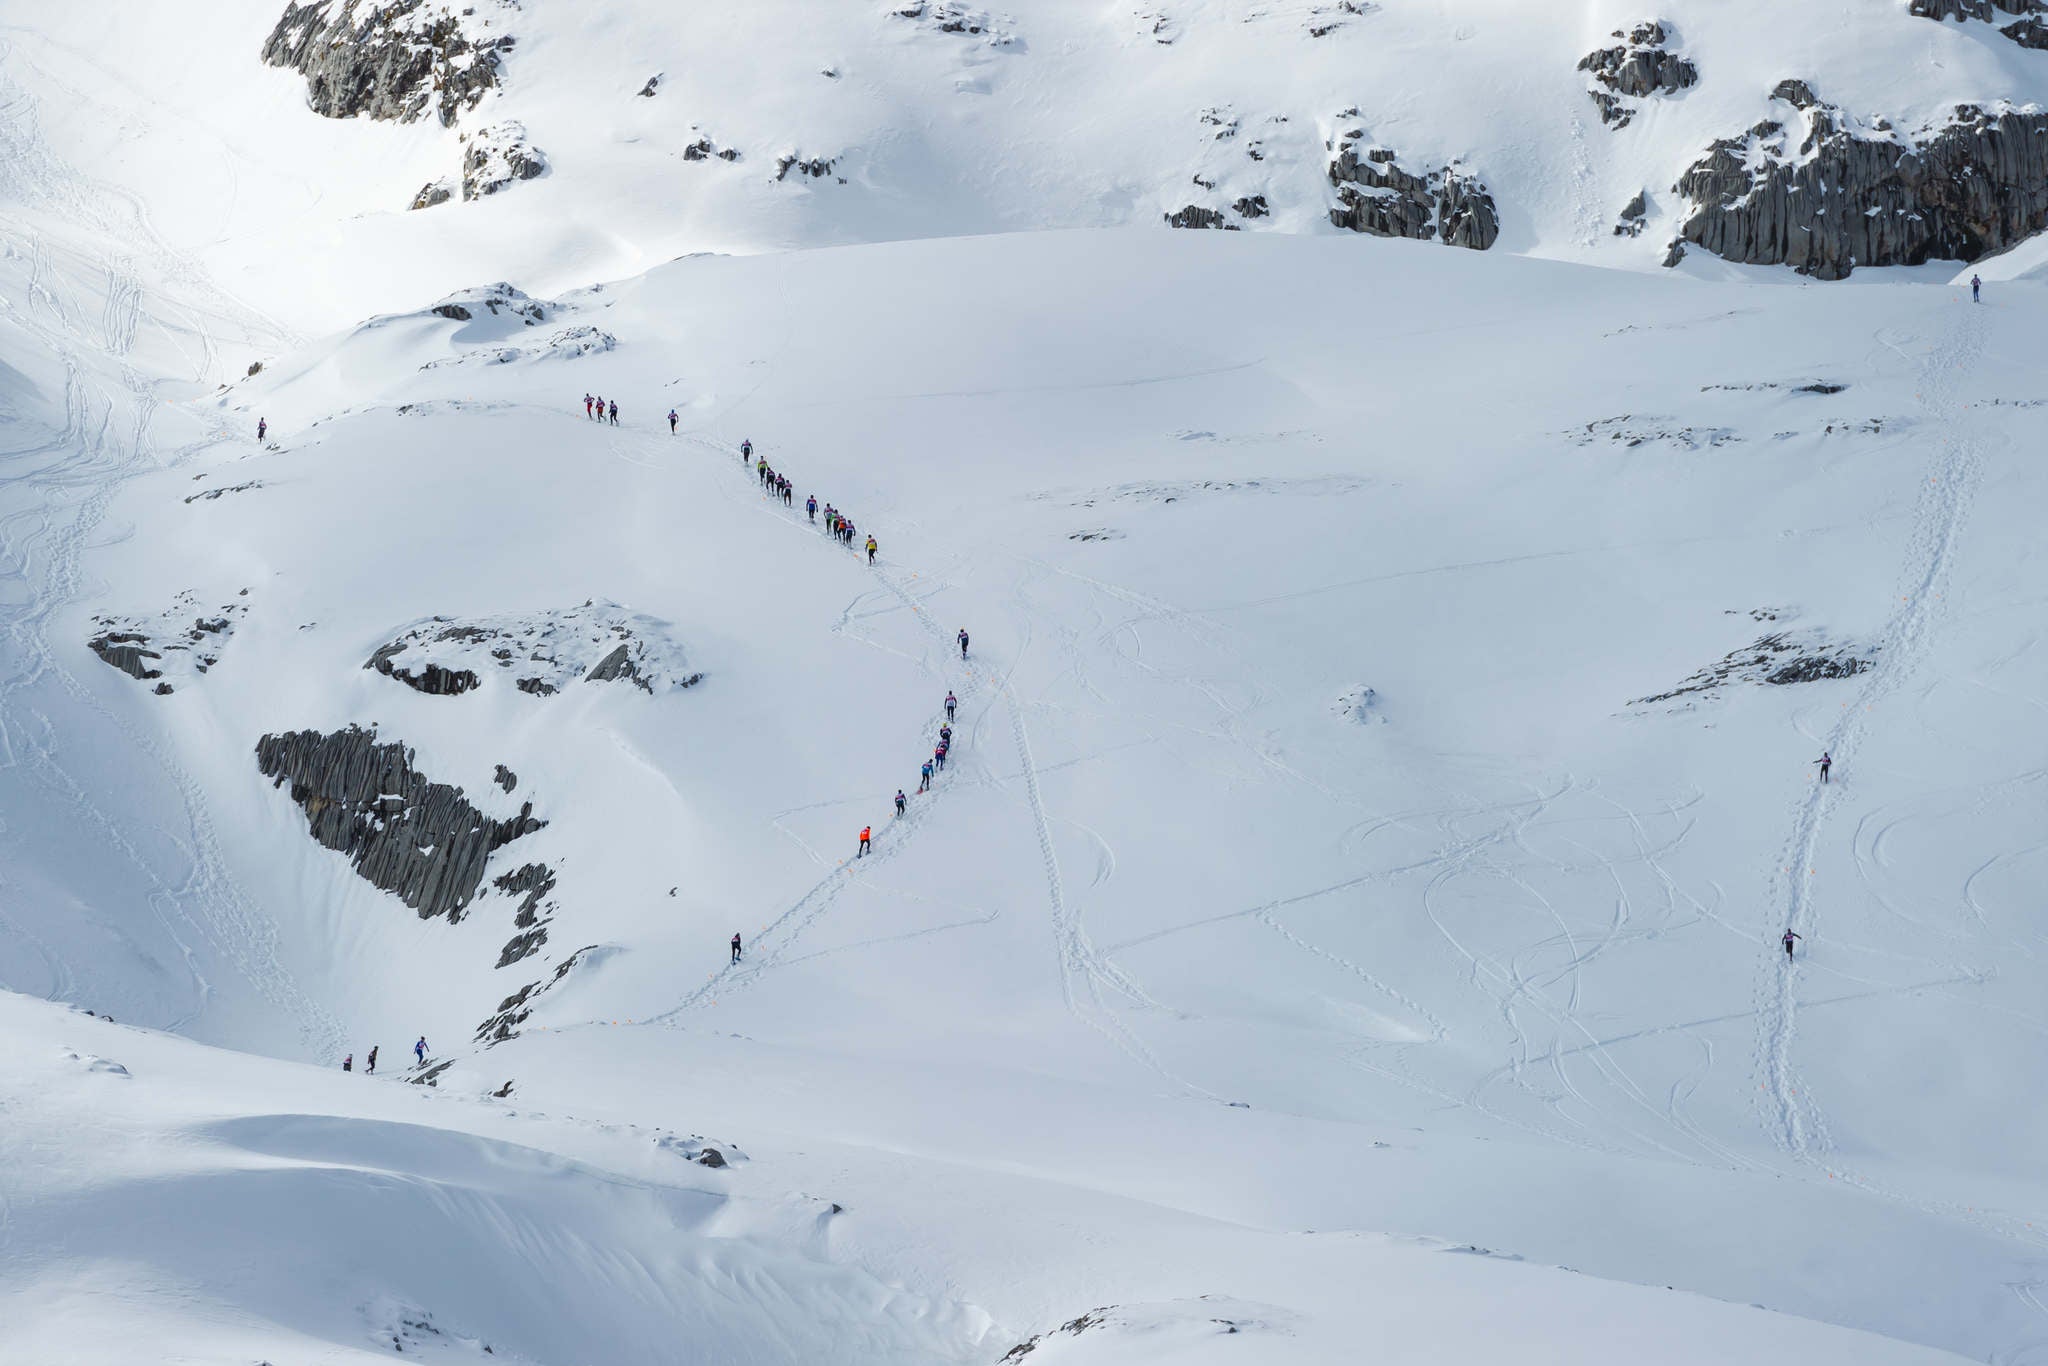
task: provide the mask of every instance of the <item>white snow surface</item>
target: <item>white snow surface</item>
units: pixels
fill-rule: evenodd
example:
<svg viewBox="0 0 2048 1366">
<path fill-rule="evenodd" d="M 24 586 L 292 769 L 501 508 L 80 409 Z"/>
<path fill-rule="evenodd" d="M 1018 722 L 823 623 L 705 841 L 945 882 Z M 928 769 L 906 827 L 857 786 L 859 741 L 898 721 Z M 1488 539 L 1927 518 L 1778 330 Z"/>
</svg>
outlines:
<svg viewBox="0 0 2048 1366">
<path fill-rule="evenodd" d="M 1332 5 L 1018 3 L 944 33 L 936 6 L 521 4 L 505 89 L 458 128 L 317 119 L 298 75 L 255 62 L 273 3 L 80 4 L 0 6 L 0 1244 L 0 1362 L 1202 1363 L 2048 1361 L 2043 775 L 2040 336 L 2048 305 L 2031 246 L 1996 264 L 1981 307 L 1938 266 L 1820 287 L 1735 268 L 1651 269 L 1663 238 L 1609 239 L 1610 208 L 1757 116 L 1781 75 L 1904 124 L 1960 99 L 2025 98 L 2038 61 L 1981 25 L 1933 25 L 1893 5 L 1688 4 L 1665 14 L 1703 84 L 1608 133 L 1571 64 L 1636 10 L 1384 2 L 1311 39 Z M 308 836 L 308 811 L 256 768 L 261 736 L 371 726 L 488 818 L 546 821 L 490 856 L 484 879 L 546 865 L 545 943 L 500 968 L 519 897 L 486 889 L 457 921 L 423 918 Z M 1503 200 L 1504 242 L 1484 255 L 1326 230 L 1317 121 L 1346 106 L 1416 166 L 1462 156 Z M 1223 107 L 1272 152 L 1227 184 L 1274 199 L 1276 232 L 1175 233 L 1157 225 L 1213 151 L 1201 112 Z M 485 201 L 403 212 L 472 126 L 522 121 L 552 169 Z M 233 631 L 161 696 L 86 648 L 107 622 L 144 629 L 230 604 Z M 363 666 L 410 626 L 424 655 L 485 685 L 430 697 Z M 487 626 L 546 656 L 551 696 L 512 687 L 488 641 L 439 638 L 439 623 Z M 577 683 L 626 626 L 653 688 Z M 805 515 L 809 494 L 854 519 L 856 548 L 833 544 Z M 920 792 L 949 689 L 960 701 L 947 764 Z M 791 504 L 764 495 L 744 441 L 795 482 Z M 842 159 L 833 176 L 773 179 L 781 154 Z M 585 418 L 585 393 L 618 401 L 618 426 Z M 681 161 L 698 135 L 743 157 Z M 1838 676 L 1766 682 L 1802 658 Z"/>
</svg>

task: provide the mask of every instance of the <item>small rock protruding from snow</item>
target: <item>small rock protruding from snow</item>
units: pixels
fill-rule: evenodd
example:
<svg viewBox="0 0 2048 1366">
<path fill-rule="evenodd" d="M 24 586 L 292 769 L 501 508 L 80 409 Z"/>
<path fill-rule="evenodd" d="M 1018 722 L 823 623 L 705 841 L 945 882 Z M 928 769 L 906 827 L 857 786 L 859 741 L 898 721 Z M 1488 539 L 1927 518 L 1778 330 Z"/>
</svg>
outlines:
<svg viewBox="0 0 2048 1366">
<path fill-rule="evenodd" d="M 799 178 L 822 179 L 833 175 L 838 158 L 806 157 L 793 150 L 778 157 L 775 179 L 778 183 L 784 181 L 794 172 Z"/>
<path fill-rule="evenodd" d="M 742 153 L 736 148 L 719 146 L 708 136 L 701 134 L 683 148 L 681 156 L 684 161 L 702 161 L 714 158 L 730 162 L 741 160 Z"/>
<path fill-rule="evenodd" d="M 1385 724 L 1387 719 L 1381 712 L 1379 696 L 1374 688 L 1362 685 L 1346 692 L 1337 699 L 1333 710 L 1346 719 L 1361 724 Z"/>
<path fill-rule="evenodd" d="M 1622 209 L 1613 230 L 1613 236 L 1634 238 L 1640 236 L 1645 227 L 1648 210 L 1646 192 L 1639 190 Z"/>
<path fill-rule="evenodd" d="M 425 184 L 416 194 L 408 207 L 414 211 L 435 207 L 453 199 L 457 188 L 445 179 L 438 179 Z"/>
</svg>

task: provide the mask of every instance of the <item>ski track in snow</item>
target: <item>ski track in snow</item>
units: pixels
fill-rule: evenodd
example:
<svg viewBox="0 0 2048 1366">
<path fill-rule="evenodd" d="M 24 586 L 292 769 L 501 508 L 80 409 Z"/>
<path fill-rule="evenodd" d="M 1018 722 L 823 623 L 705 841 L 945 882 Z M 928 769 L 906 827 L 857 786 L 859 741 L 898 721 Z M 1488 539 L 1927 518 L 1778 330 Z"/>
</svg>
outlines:
<svg viewBox="0 0 2048 1366">
<path fill-rule="evenodd" d="M 1776 1144 L 1792 1161 L 1891 1201 L 2040 1247 L 2048 1238 L 2021 1217 L 1911 1195 L 1851 1167 L 1837 1156 L 1824 1112 L 1794 1062 L 1801 981 L 1810 969 L 1810 958 L 1785 955 L 1777 939 L 1786 927 L 1802 934 L 1801 954 L 1826 953 L 1826 941 L 1818 941 L 1825 898 L 1814 885 L 1823 836 L 1866 745 L 1872 708 L 1904 686 L 1924 665 L 1930 635 L 1941 618 L 1943 597 L 1982 471 L 1988 441 L 2004 439 L 1985 432 L 1954 397 L 1955 381 L 1973 365 L 1984 346 L 1982 311 L 1966 306 L 1944 339 L 1918 364 L 1920 400 L 1942 437 L 1920 501 L 1900 578 L 1900 604 L 1877 641 L 1877 662 L 1833 726 L 1815 740 L 1834 757 L 1838 776 L 1829 784 L 1810 779 L 1811 787 L 1799 802 L 1782 855 L 1777 894 L 1770 903 L 1777 918 L 1765 924 L 1758 1001 L 1757 1065 L 1761 1119 Z M 1981 973 L 1966 971 L 1920 985 L 1891 989 L 1902 992 L 1983 979 Z M 1896 342 L 1880 332 L 1878 341 L 1904 359 L 1910 359 Z"/>
</svg>

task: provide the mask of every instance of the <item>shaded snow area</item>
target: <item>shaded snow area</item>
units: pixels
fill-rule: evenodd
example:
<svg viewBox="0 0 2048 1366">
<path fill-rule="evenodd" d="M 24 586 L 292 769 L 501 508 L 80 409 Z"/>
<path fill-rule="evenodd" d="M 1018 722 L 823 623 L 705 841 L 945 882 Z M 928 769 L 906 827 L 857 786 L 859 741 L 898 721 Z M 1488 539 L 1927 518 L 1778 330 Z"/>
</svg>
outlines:
<svg viewBox="0 0 2048 1366">
<path fill-rule="evenodd" d="M 2040 221 L 2040 19 L 1976 2 L 1540 7 L 1506 0 L 763 3 L 0 0 L 0 1366 L 351 1363 L 1321 1366 L 2048 1363 L 2048 960 L 2044 773 L 2042 244 L 1960 265 Z M 1865 247 L 1947 262 L 1880 269 Z"/>
</svg>

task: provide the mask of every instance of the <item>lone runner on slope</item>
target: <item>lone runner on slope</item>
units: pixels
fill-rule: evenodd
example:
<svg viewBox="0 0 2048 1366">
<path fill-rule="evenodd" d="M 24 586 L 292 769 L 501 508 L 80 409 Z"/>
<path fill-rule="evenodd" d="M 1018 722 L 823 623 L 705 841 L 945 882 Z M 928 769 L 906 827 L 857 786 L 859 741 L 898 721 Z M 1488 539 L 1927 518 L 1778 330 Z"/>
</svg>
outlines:
<svg viewBox="0 0 2048 1366">
<path fill-rule="evenodd" d="M 1820 771 L 1820 780 L 1822 784 L 1827 784 L 1830 780 L 1830 775 L 1832 764 L 1831 754 L 1825 750 L 1820 759 L 1814 761 Z"/>
<path fill-rule="evenodd" d="M 730 946 L 732 963 L 740 962 L 742 955 L 742 943 L 740 934 L 736 931 L 731 938 Z"/>
<path fill-rule="evenodd" d="M 1784 933 L 1782 940 L 1783 948 L 1788 959 L 1793 958 L 1795 942 L 1801 940 L 1802 936 L 1788 928 Z"/>
</svg>

